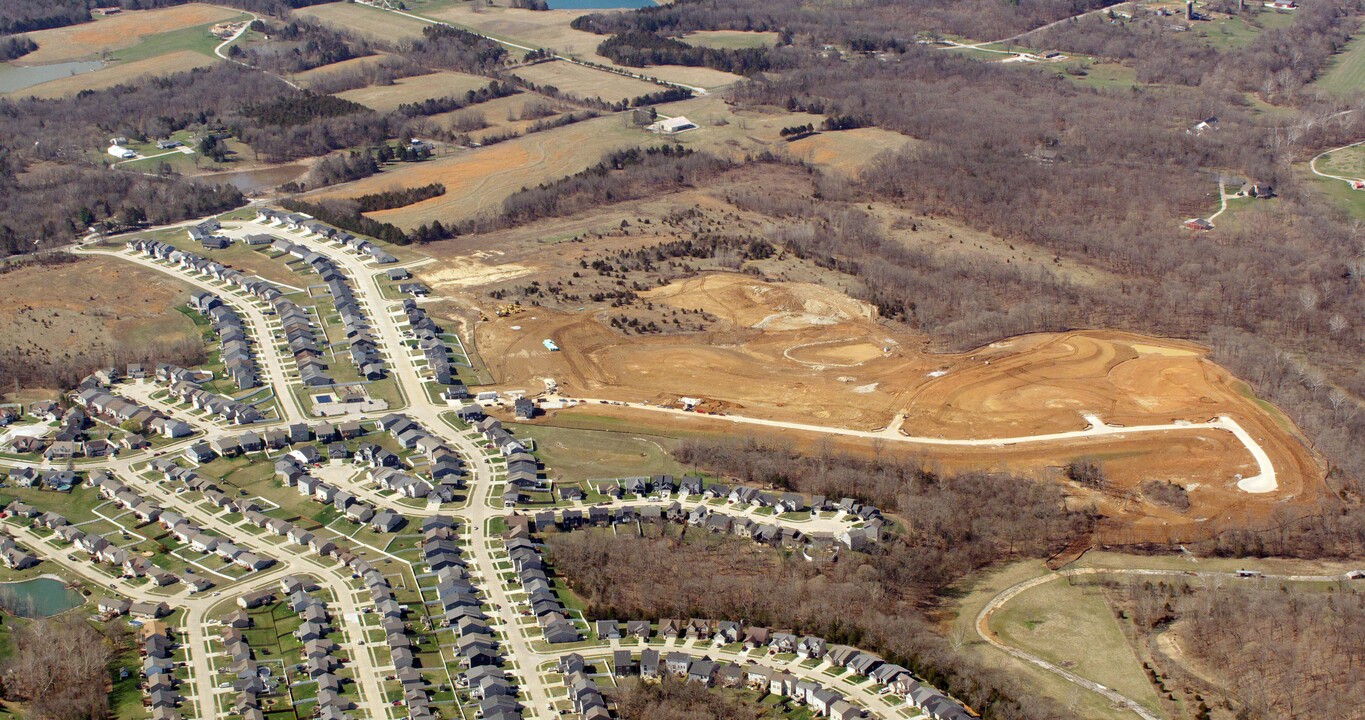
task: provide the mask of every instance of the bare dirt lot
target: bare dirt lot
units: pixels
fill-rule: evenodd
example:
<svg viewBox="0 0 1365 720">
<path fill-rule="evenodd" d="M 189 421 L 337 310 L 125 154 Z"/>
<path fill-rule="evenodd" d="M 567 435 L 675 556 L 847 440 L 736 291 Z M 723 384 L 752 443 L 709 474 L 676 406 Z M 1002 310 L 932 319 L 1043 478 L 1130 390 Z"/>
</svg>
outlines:
<svg viewBox="0 0 1365 720">
<path fill-rule="evenodd" d="M 663 88 L 656 84 L 561 61 L 553 61 L 528 66 L 516 70 L 515 75 L 538 85 L 553 86 L 570 95 L 583 98 L 598 98 L 607 102 L 616 102 L 661 91 Z"/>
<path fill-rule="evenodd" d="M 36 359 L 59 364 L 69 353 L 85 353 L 109 348 L 145 346 L 198 337 L 193 321 L 173 308 L 183 305 L 189 296 L 188 288 L 163 274 L 115 259 L 97 257 L 57 266 L 24 268 L 0 275 L 0 345 L 28 352 Z"/>
<path fill-rule="evenodd" d="M 197 52 L 185 50 L 156 57 L 115 64 L 87 73 L 83 73 L 47 82 L 13 93 L 25 97 L 56 98 L 74 94 L 84 90 L 102 90 L 141 76 L 154 75 L 161 76 L 186 71 L 213 64 L 215 60 Z"/>
<path fill-rule="evenodd" d="M 219 21 L 239 15 L 240 11 L 204 4 L 194 3 L 155 10 L 127 11 L 83 24 L 49 30 L 37 31 L 26 35 L 39 44 L 39 49 L 23 58 L 24 64 L 45 64 L 93 56 L 103 52 L 131 47 L 147 36 Z"/>
<path fill-rule="evenodd" d="M 402 78 L 389 85 L 373 86 L 342 92 L 338 96 L 366 106 L 381 112 L 389 112 L 406 103 L 415 103 L 429 99 L 457 95 L 486 86 L 488 79 L 461 73 L 444 71 L 430 74 Z"/>
</svg>

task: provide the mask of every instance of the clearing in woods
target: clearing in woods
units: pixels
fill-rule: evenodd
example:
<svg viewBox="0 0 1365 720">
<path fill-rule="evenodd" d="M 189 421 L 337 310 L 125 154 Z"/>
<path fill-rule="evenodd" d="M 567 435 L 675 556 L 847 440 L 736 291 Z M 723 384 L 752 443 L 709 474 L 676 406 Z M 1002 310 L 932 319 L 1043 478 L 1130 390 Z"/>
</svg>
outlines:
<svg viewBox="0 0 1365 720">
<path fill-rule="evenodd" d="M 787 152 L 794 158 L 851 175 L 858 175 L 876 156 L 904 148 L 916 142 L 913 138 L 898 133 L 877 128 L 858 128 L 842 131 L 822 132 L 788 143 Z"/>
<path fill-rule="evenodd" d="M 1365 36 L 1357 35 L 1330 62 L 1325 72 L 1320 73 L 1315 83 L 1321 89 L 1340 94 L 1354 93 L 1365 87 Z"/>
<path fill-rule="evenodd" d="M 996 611 L 990 618 L 990 629 L 1006 644 L 1021 649 L 1090 680 L 1111 688 L 1157 712 L 1161 709 L 1155 690 L 1145 674 L 1138 657 L 1128 641 L 1101 589 L 1093 578 L 1060 578 L 1022 592 Z"/>
<path fill-rule="evenodd" d="M 379 112 L 391 112 L 403 104 L 420 102 L 429 99 L 463 95 L 470 90 L 476 90 L 487 85 L 488 79 L 451 71 L 443 71 L 429 74 L 402 78 L 389 85 L 377 85 L 338 93 L 339 97 L 359 103 Z"/>
<path fill-rule="evenodd" d="M 294 11 L 295 16 L 312 18 L 324 23 L 367 37 L 388 43 L 392 43 L 421 37 L 427 23 L 395 13 L 350 2 L 336 2 L 302 8 Z"/>
<path fill-rule="evenodd" d="M 131 48 L 150 36 L 211 24 L 233 18 L 242 14 L 237 10 L 196 3 L 154 10 L 128 11 L 74 26 L 32 32 L 25 34 L 39 45 L 39 49 L 23 58 L 23 64 L 46 64 L 96 56 L 102 53 Z"/>
<path fill-rule="evenodd" d="M 371 218 L 409 229 L 436 219 L 444 221 L 469 218 L 486 211 L 496 211 L 505 198 L 524 187 L 555 180 L 580 171 L 599 162 L 606 152 L 645 142 L 651 137 L 624 127 L 625 116 L 611 115 L 420 163 L 405 163 L 394 169 L 371 177 L 325 189 L 314 196 L 323 198 L 354 197 L 399 188 L 419 187 L 434 182 L 444 183 L 447 191 L 444 195 L 401 208 L 367 214 Z"/>
<path fill-rule="evenodd" d="M 769 47 L 775 46 L 779 38 L 779 34 L 775 32 L 758 32 L 723 30 L 699 31 L 687 34 L 680 39 L 693 46 L 723 49 L 739 49 Z"/>
<path fill-rule="evenodd" d="M 195 51 L 184 50 L 165 55 L 127 62 L 116 63 L 94 71 L 61 78 L 17 91 L 11 95 L 25 97 L 56 98 L 75 94 L 84 90 L 103 90 L 141 76 L 154 75 L 161 76 L 186 71 L 213 64 L 216 60 Z"/>
<path fill-rule="evenodd" d="M 0 275 L 0 335 L 5 345 L 55 364 L 72 355 L 131 348 L 198 338 L 198 333 L 192 320 L 173 309 L 188 301 L 189 288 L 165 274 L 114 258 L 92 257 L 57 266 L 23 268 Z M 50 292 L 54 288 L 68 288 L 70 292 Z"/>
<path fill-rule="evenodd" d="M 562 61 L 552 61 L 518 68 L 514 74 L 537 85 L 552 86 L 569 95 L 582 98 L 599 98 L 607 102 L 616 102 L 662 91 L 666 88 L 649 82 L 605 72 Z"/>
<path fill-rule="evenodd" d="M 360 57 L 321 66 L 293 75 L 293 80 L 298 84 L 306 88 L 311 88 L 320 81 L 329 79 L 333 76 L 356 71 L 363 72 L 368 68 L 378 64 L 391 57 L 387 54 L 379 54 Z"/>
</svg>

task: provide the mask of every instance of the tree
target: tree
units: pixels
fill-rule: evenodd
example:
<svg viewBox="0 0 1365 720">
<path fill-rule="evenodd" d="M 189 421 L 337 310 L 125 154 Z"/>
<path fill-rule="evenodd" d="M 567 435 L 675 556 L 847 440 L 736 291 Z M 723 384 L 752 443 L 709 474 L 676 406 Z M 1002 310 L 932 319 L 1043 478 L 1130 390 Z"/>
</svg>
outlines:
<svg viewBox="0 0 1365 720">
<path fill-rule="evenodd" d="M 108 713 L 108 665 L 113 656 L 111 643 L 82 618 L 38 620 L 16 631 L 13 638 L 14 654 L 3 671 L 5 699 L 28 702 L 29 716 L 37 720 L 83 720 L 106 717 Z"/>
</svg>

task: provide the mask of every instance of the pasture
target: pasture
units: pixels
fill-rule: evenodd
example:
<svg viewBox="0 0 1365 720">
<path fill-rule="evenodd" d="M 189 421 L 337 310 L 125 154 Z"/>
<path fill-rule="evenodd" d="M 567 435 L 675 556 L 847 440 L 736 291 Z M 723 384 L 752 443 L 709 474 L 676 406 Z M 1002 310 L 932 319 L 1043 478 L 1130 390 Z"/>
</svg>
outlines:
<svg viewBox="0 0 1365 720">
<path fill-rule="evenodd" d="M 387 11 L 349 2 L 338 2 L 307 7 L 294 11 L 295 17 L 306 17 L 367 37 L 387 43 L 394 43 L 420 37 L 427 23 Z"/>
<path fill-rule="evenodd" d="M 392 112 L 404 103 L 415 103 L 434 98 L 458 95 L 486 86 L 489 82 L 486 78 L 455 72 L 443 71 L 429 74 L 402 78 L 389 85 L 377 85 L 338 93 L 339 97 L 355 102 L 380 112 Z"/>
<path fill-rule="evenodd" d="M 656 84 L 561 61 L 552 61 L 520 68 L 514 72 L 517 76 L 541 86 L 552 86 L 569 95 L 584 98 L 599 98 L 607 102 L 615 102 L 661 91 L 665 89 Z"/>
<path fill-rule="evenodd" d="M 159 35 L 175 35 L 165 41 L 165 46 L 138 53 L 128 59 L 139 59 L 190 48 L 182 46 L 192 41 L 187 37 L 180 37 L 177 32 L 204 26 L 204 36 L 212 39 L 206 32 L 207 27 L 215 23 L 235 18 L 241 15 L 240 11 L 199 3 L 194 3 L 156 10 L 128 11 L 79 25 L 33 32 L 26 35 L 39 45 L 39 49 L 23 58 L 24 64 L 44 64 L 92 57 L 132 48 Z"/>
<path fill-rule="evenodd" d="M 314 197 L 353 197 L 397 188 L 416 187 L 435 182 L 442 182 L 448 190 L 444 195 L 401 208 L 368 214 L 372 218 L 407 228 L 413 228 L 436 219 L 444 221 L 471 217 L 487 209 L 495 209 L 508 196 L 523 187 L 558 179 L 582 170 L 598 162 L 606 152 L 644 142 L 647 136 L 626 127 L 622 116 L 607 116 L 420 163 L 402 164 L 389 171 L 357 181 L 322 190 Z"/>
</svg>

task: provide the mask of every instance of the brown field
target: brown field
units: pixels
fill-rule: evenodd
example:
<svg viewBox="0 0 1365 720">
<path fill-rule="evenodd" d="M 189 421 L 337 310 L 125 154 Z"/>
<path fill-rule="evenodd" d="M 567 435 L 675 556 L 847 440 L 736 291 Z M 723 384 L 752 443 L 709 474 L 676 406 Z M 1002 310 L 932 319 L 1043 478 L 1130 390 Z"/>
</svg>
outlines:
<svg viewBox="0 0 1365 720">
<path fill-rule="evenodd" d="M 36 358 L 60 363 L 64 353 L 173 342 L 197 336 L 193 321 L 172 308 L 183 304 L 189 297 L 189 288 L 166 275 L 113 258 L 93 257 L 58 266 L 24 268 L 0 275 L 0 340 L 7 347 L 28 348 Z"/>
<path fill-rule="evenodd" d="M 795 158 L 850 175 L 856 175 L 879 155 L 902 149 L 915 143 L 914 139 L 898 133 L 877 128 L 858 128 L 850 130 L 820 133 L 788 143 L 786 152 Z"/>
<path fill-rule="evenodd" d="M 470 133 L 471 138 L 477 142 L 491 135 L 512 132 L 523 133 L 537 120 L 515 120 L 508 117 L 519 117 L 526 106 L 531 103 L 545 104 L 557 109 L 562 113 L 579 109 L 572 104 L 535 93 L 523 92 L 514 95 L 500 98 L 456 111 L 429 116 L 426 120 L 443 129 L 450 129 L 457 117 L 473 114 L 482 116 L 488 124 L 487 128 Z"/>
<path fill-rule="evenodd" d="M 23 64 L 44 64 L 89 57 L 107 51 L 119 50 L 133 46 L 146 36 L 219 21 L 240 15 L 240 11 L 196 3 L 155 10 L 128 11 L 80 25 L 33 32 L 26 35 L 39 44 L 39 49 L 23 58 Z"/>
<path fill-rule="evenodd" d="M 390 12 L 344 1 L 301 8 L 293 12 L 296 16 L 312 18 L 324 23 L 387 43 L 392 43 L 420 37 L 427 23 Z"/>
<path fill-rule="evenodd" d="M 320 79 L 342 72 L 365 68 L 379 63 L 389 57 L 386 53 L 355 58 L 321 66 L 293 75 L 292 79 L 298 84 L 304 87 L 310 87 Z"/>
<path fill-rule="evenodd" d="M 723 30 L 693 32 L 683 36 L 682 41 L 694 46 L 728 49 L 743 48 L 770 47 L 775 46 L 779 38 L 779 34 L 775 32 L 755 32 Z"/>
<path fill-rule="evenodd" d="M 486 209 L 494 209 L 510 194 L 526 186 L 560 178 L 584 169 L 598 162 L 605 152 L 649 140 L 649 136 L 624 127 L 622 116 L 607 116 L 422 163 L 406 164 L 394 170 L 351 183 L 331 187 L 317 193 L 317 197 L 352 197 L 397 188 L 415 187 L 439 181 L 448 188 L 445 195 L 402 208 L 368 214 L 372 218 L 409 228 L 438 219 L 444 220 L 471 217 Z"/>
<path fill-rule="evenodd" d="M 402 78 L 387 86 L 373 86 L 342 92 L 338 96 L 366 106 L 381 112 L 391 112 L 404 103 L 412 103 L 434 98 L 457 95 L 486 86 L 488 82 L 486 78 L 454 72 L 443 71 L 424 75 Z"/>
<path fill-rule="evenodd" d="M 568 27 L 573 18 L 596 11 L 570 10 L 531 11 L 511 8 L 475 6 L 471 3 L 462 3 L 427 14 L 432 17 L 526 46 L 552 49 L 559 54 L 600 64 L 619 67 L 606 58 L 597 54 L 596 48 L 606 38 Z M 651 67 L 644 72 L 664 80 L 712 89 L 728 85 L 738 80 L 739 76 L 706 68 L 668 65 Z M 513 49 L 514 56 L 522 51 Z"/>
<path fill-rule="evenodd" d="M 50 81 L 12 93 L 16 96 L 47 98 L 57 98 L 77 93 L 84 90 L 99 90 L 115 86 L 141 76 L 154 75 L 163 76 L 213 64 L 216 60 L 194 51 L 186 50 L 152 58 L 115 64 L 90 72 Z"/>
<path fill-rule="evenodd" d="M 514 74 L 537 85 L 551 85 L 570 95 L 585 98 L 599 98 L 610 103 L 662 91 L 662 87 L 656 84 L 561 61 L 553 61 L 524 67 L 516 70 Z"/>
</svg>

